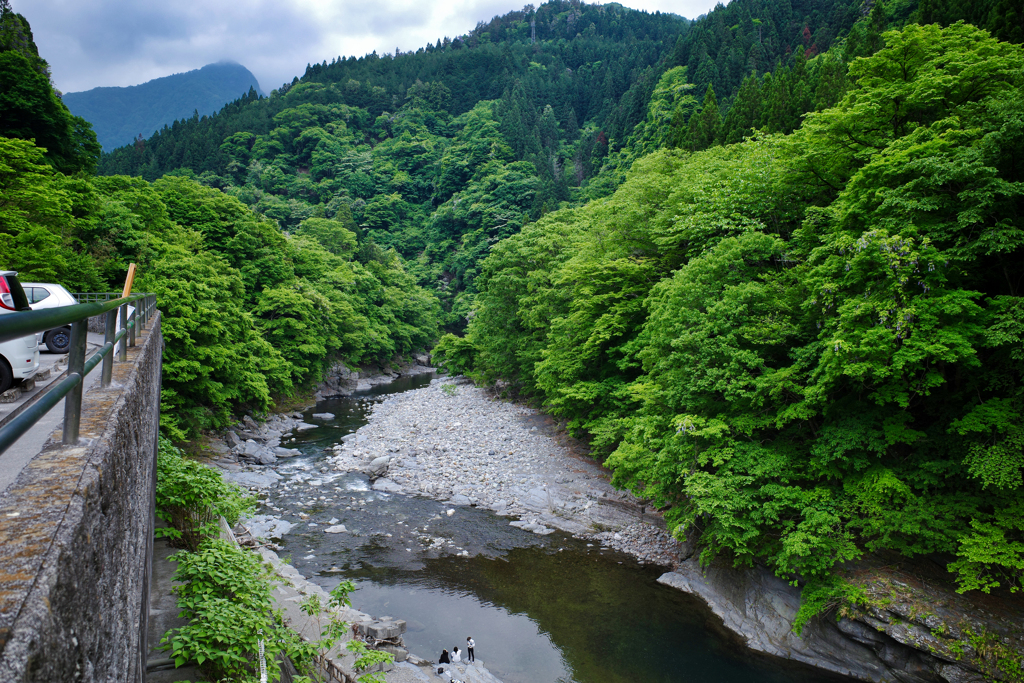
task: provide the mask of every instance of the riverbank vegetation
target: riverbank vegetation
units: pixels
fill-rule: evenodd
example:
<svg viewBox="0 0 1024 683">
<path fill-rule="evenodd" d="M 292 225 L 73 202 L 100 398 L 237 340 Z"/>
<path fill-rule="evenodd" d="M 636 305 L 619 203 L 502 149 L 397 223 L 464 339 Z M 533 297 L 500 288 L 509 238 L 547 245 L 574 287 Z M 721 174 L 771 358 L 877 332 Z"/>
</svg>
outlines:
<svg viewBox="0 0 1024 683">
<path fill-rule="evenodd" d="M 274 400 L 315 384 L 332 363 L 379 362 L 426 347 L 437 337 L 438 299 L 417 285 L 397 252 L 353 233 L 344 222 L 310 217 L 292 234 L 283 233 L 274 220 L 254 213 L 235 198 L 174 173 L 153 182 L 126 176 L 92 176 L 100 152 L 87 122 L 71 116 L 51 87 L 45 62 L 39 58 L 28 25 L 5 1 L 0 8 L 0 58 L 22 70 L 2 70 L 3 77 L 18 80 L 3 87 L 0 147 L 0 262 L 20 272 L 21 279 L 57 282 L 76 292 L 120 290 L 129 262 L 140 266 L 135 289 L 157 293 L 165 343 L 161 421 L 164 433 L 180 440 L 204 429 L 225 427 L 237 413 L 266 411 Z"/>
<path fill-rule="evenodd" d="M 948 557 L 963 590 L 1020 589 L 1024 564 L 1021 335 L 1024 232 L 1020 217 L 1024 139 L 1024 51 L 971 25 L 913 26 L 884 34 L 884 48 L 848 67 L 849 90 L 837 106 L 809 114 L 790 136 L 760 132 L 740 143 L 692 154 L 663 149 L 635 162 L 624 184 L 607 200 L 551 214 L 494 247 L 478 279 L 477 310 L 464 340 L 444 339 L 438 348 L 483 381 L 502 380 L 536 398 L 606 455 L 616 482 L 664 507 L 677 534 L 699 534 L 704 562 L 721 555 L 739 563 L 767 562 L 782 576 L 805 579 L 815 591 L 837 566 L 876 550 Z"/>
<path fill-rule="evenodd" d="M 219 472 L 183 455 L 167 438 L 159 439 L 156 513 L 170 526 L 157 528 L 158 534 L 170 539 L 172 546 L 183 548 L 168 559 L 178 564 L 174 576 L 178 607 L 188 623 L 165 633 L 160 642 L 178 667 L 194 662 L 209 680 L 246 682 L 258 680 L 262 664 L 270 681 L 280 680 L 286 661 L 302 675 L 292 677 L 298 683 L 313 683 L 326 679 L 318 664 L 348 637 L 349 625 L 338 618 L 341 610 L 351 604 L 347 596 L 356 588 L 351 581 L 343 581 L 330 593 L 325 605 L 318 596 L 308 595 L 301 604 L 303 612 L 317 621 L 319 638 L 312 642 L 303 639 L 285 623 L 281 610 L 274 607 L 272 589 L 281 579 L 255 554 L 222 537 L 218 521 L 222 516 L 229 525 L 234 525 L 242 514 L 253 509 L 255 501 L 238 486 L 224 481 Z M 355 669 L 362 672 L 393 660 L 393 654 L 368 649 L 363 642 L 348 638 L 345 648 L 356 654 Z M 383 673 L 371 671 L 358 677 L 359 683 L 383 683 Z"/>
</svg>

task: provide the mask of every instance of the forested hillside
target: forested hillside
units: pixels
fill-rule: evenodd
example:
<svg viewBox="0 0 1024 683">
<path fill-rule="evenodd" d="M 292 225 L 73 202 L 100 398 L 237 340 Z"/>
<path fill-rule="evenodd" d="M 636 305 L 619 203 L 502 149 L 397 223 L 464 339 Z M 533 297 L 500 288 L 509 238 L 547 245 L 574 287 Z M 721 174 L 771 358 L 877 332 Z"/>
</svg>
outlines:
<svg viewBox="0 0 1024 683">
<path fill-rule="evenodd" d="M 309 236 L 285 236 L 274 221 L 254 213 L 236 199 L 186 178 L 170 176 L 152 182 L 126 176 L 92 177 L 87 170 L 94 166 L 100 150 L 88 123 L 70 113 L 53 91 L 45 61 L 38 56 L 27 22 L 0 0 L 0 75 L 14 79 L 0 97 L 0 267 L 18 270 L 24 280 L 59 282 L 72 291 L 120 291 L 130 262 L 140 265 L 136 289 L 158 293 L 165 343 L 161 420 L 165 433 L 179 439 L 227 424 L 235 413 L 267 410 L 275 400 L 318 382 L 325 367 L 338 360 L 353 364 L 386 359 L 429 346 L 436 337 L 440 309 L 436 298 L 416 285 L 396 253 L 359 238 L 337 221 L 314 218 L 305 224 Z"/>
<path fill-rule="evenodd" d="M 667 116 L 673 143 L 706 146 L 717 138 L 688 136 L 689 115 L 710 87 L 727 101 L 749 73 L 776 69 L 777 76 L 765 89 L 778 104 L 763 109 L 770 130 L 792 131 L 802 113 L 830 94 L 818 94 L 821 68 L 806 66 L 806 58 L 826 49 L 856 20 L 858 3 L 847 0 L 806 0 L 789 4 L 736 0 L 694 23 L 673 15 L 642 13 L 619 6 L 557 1 L 498 17 L 462 37 L 440 40 L 413 53 L 341 59 L 311 65 L 303 77 L 263 98 L 248 96 L 211 117 L 180 121 L 144 142 L 103 156 L 102 172 L 136 174 L 152 179 L 172 170 L 189 169 L 201 183 L 221 189 L 288 230 L 302 234 L 307 217 L 324 217 L 340 221 L 376 243 L 397 249 L 421 284 L 435 291 L 445 305 L 447 327 L 461 330 L 473 307 L 474 279 L 489 248 L 549 211 L 610 193 L 634 158 L 665 143 L 660 119 Z M 644 122 L 656 92 L 658 127 L 630 141 L 637 124 Z M 760 111 L 735 121 L 735 135 L 762 122 Z"/>
<path fill-rule="evenodd" d="M 766 562 L 782 576 L 806 580 L 811 609 L 831 605 L 842 590 L 831 574 L 836 566 L 875 551 L 951 558 L 962 589 L 1020 589 L 1024 567 L 1024 352 L 1024 219 L 1024 51 L 967 24 L 915 26 L 884 34 L 885 48 L 848 66 L 849 91 L 835 107 L 809 114 L 792 135 L 760 133 L 742 142 L 695 153 L 663 149 L 635 162 L 626 182 L 609 199 L 549 215 L 495 246 L 481 268 L 474 317 L 465 338 L 445 337 L 436 349 L 452 367 L 531 395 L 605 455 L 615 481 L 666 508 L 677 534 L 700 539 L 706 560 L 722 555 L 738 563 Z"/>
<path fill-rule="evenodd" d="M 179 119 L 187 118 L 195 113 L 205 115 L 218 111 L 227 103 L 235 100 L 251 91 L 257 93 L 261 88 L 251 72 L 242 65 L 230 62 L 205 65 L 200 69 L 155 79 L 135 86 L 121 87 L 100 87 L 81 92 L 65 93 L 61 99 L 73 113 L 89 121 L 93 126 L 99 143 L 107 151 L 131 143 L 139 137 L 148 136 Z"/>
</svg>

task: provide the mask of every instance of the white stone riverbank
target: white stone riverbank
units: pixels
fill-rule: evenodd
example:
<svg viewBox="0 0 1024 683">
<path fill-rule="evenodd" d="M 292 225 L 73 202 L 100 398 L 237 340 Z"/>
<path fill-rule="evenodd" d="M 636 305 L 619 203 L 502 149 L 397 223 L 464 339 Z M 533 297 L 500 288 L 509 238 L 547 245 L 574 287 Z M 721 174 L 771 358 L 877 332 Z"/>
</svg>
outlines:
<svg viewBox="0 0 1024 683">
<path fill-rule="evenodd" d="M 373 488 L 381 491 L 422 495 L 449 502 L 453 507 L 471 505 L 492 509 L 496 514 L 520 517 L 510 523 L 532 533 L 547 534 L 556 528 L 635 555 L 640 561 L 674 566 L 678 561 L 679 544 L 663 530 L 660 516 L 644 509 L 643 502 L 610 486 L 607 475 L 595 462 L 571 454 L 536 424 L 537 410 L 491 398 L 490 393 L 467 382 L 446 379 L 433 381 L 429 387 L 393 395 L 375 406 L 366 425 L 333 447 L 328 462 L 335 471 L 363 471 L 375 478 Z"/>
</svg>

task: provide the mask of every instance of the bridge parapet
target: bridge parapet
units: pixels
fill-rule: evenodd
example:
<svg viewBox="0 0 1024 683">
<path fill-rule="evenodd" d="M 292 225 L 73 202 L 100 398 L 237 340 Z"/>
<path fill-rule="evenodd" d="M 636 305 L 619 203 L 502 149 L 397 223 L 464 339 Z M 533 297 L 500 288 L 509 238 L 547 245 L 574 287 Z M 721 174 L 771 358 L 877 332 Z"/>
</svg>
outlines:
<svg viewBox="0 0 1024 683">
<path fill-rule="evenodd" d="M 56 431 L 0 498 L 0 682 L 111 681 L 144 681 L 149 582 L 153 531 L 153 503 L 163 341 L 160 330 L 160 314 L 154 314 L 146 329 L 136 333 L 136 345 L 127 349 L 127 360 L 113 364 L 110 386 L 96 386 L 83 396 L 78 444 L 62 444 L 62 431 Z"/>
</svg>

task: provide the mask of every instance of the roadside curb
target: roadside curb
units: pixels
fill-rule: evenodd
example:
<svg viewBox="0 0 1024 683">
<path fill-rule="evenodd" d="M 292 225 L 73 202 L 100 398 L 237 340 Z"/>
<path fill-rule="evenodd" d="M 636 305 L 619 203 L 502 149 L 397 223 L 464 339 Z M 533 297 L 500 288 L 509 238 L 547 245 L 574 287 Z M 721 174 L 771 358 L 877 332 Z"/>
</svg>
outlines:
<svg viewBox="0 0 1024 683">
<path fill-rule="evenodd" d="M 67 370 L 65 369 L 44 386 L 40 387 L 36 386 L 35 393 L 31 396 L 23 403 L 9 413 L 0 418 L 0 427 L 4 426 L 33 405 L 53 387 L 67 376 Z"/>
</svg>

